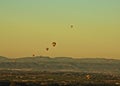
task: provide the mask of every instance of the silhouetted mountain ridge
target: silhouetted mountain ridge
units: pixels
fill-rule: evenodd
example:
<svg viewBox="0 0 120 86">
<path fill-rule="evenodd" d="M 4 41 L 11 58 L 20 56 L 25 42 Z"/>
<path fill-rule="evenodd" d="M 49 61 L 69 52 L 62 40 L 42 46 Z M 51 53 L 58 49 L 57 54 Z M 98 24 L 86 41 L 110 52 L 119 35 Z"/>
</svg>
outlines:
<svg viewBox="0 0 120 86">
<path fill-rule="evenodd" d="M 53 58 L 41 56 L 33 57 L 27 57 L 14 59 L 10 59 L 5 57 L 0 56 L 0 69 L 17 69 L 22 70 L 29 69 L 33 71 L 69 71 L 86 72 L 104 72 L 109 73 L 107 72 L 114 73 L 120 73 L 120 60 L 114 59 L 97 58 L 79 58 L 63 57 L 57 57 Z"/>
</svg>

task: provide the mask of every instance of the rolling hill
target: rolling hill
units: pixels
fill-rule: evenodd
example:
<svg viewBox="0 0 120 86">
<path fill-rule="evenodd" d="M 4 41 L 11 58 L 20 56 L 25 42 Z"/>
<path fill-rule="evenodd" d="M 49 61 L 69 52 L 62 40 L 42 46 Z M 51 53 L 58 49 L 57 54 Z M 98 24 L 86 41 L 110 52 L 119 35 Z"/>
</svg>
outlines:
<svg viewBox="0 0 120 86">
<path fill-rule="evenodd" d="M 5 57 L 0 56 L 0 70 L 22 70 L 39 71 L 65 71 L 82 72 L 89 72 L 106 73 L 120 73 L 120 60 L 114 59 L 95 58 L 79 58 L 63 57 L 57 57 L 53 58 L 41 56 L 33 57 L 28 57 L 13 59 L 9 59 Z"/>
</svg>

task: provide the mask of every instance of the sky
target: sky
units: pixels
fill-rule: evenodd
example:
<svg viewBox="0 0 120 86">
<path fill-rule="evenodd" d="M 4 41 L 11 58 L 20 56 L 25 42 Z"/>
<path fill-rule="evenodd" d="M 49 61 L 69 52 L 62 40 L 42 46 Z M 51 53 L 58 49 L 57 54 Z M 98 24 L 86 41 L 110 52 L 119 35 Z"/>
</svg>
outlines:
<svg viewBox="0 0 120 86">
<path fill-rule="evenodd" d="M 56 57 L 64 56 L 66 57 L 87 58 L 94 58 L 92 57 L 99 58 L 105 58 L 120 59 L 120 0 L 0 0 L 0 55 L 12 58 L 21 57 L 31 56 L 34 54 L 36 55 Z M 52 42 L 56 42 L 57 43 L 56 47 L 52 47 Z M 49 51 L 44 50 L 49 47 Z M 73 28 L 70 27 L 70 25 L 73 25 Z"/>
</svg>

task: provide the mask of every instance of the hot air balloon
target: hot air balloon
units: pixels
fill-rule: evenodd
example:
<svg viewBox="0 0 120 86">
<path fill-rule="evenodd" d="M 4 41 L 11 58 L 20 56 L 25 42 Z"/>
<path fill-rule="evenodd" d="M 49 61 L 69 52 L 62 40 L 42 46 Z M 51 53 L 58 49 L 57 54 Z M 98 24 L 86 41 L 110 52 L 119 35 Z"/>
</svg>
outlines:
<svg viewBox="0 0 120 86">
<path fill-rule="evenodd" d="M 56 45 L 56 42 L 52 42 L 53 47 L 57 46 Z"/>
<path fill-rule="evenodd" d="M 50 48 L 46 48 L 46 51 L 50 50 L 48 49 Z"/>
<path fill-rule="evenodd" d="M 36 54 L 31 55 L 34 57 L 35 55 Z"/>
<path fill-rule="evenodd" d="M 71 28 L 73 28 L 73 25 L 70 25 Z"/>
</svg>

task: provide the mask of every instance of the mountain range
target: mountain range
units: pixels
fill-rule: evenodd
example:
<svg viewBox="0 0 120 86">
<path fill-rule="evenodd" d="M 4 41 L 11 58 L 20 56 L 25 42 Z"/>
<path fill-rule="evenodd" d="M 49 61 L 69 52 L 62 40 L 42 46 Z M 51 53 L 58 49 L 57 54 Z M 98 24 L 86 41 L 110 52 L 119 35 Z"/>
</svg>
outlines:
<svg viewBox="0 0 120 86">
<path fill-rule="evenodd" d="M 115 73 L 120 74 L 120 60 L 116 59 L 112 59 L 98 58 L 79 58 L 63 57 L 56 57 L 52 58 L 43 56 L 30 57 L 26 57 L 14 59 L 10 59 L 2 56 L 0 56 L 0 70 L 16 70 L 33 71 L 64 71 L 81 72 L 87 72 L 104 73 Z"/>
</svg>

